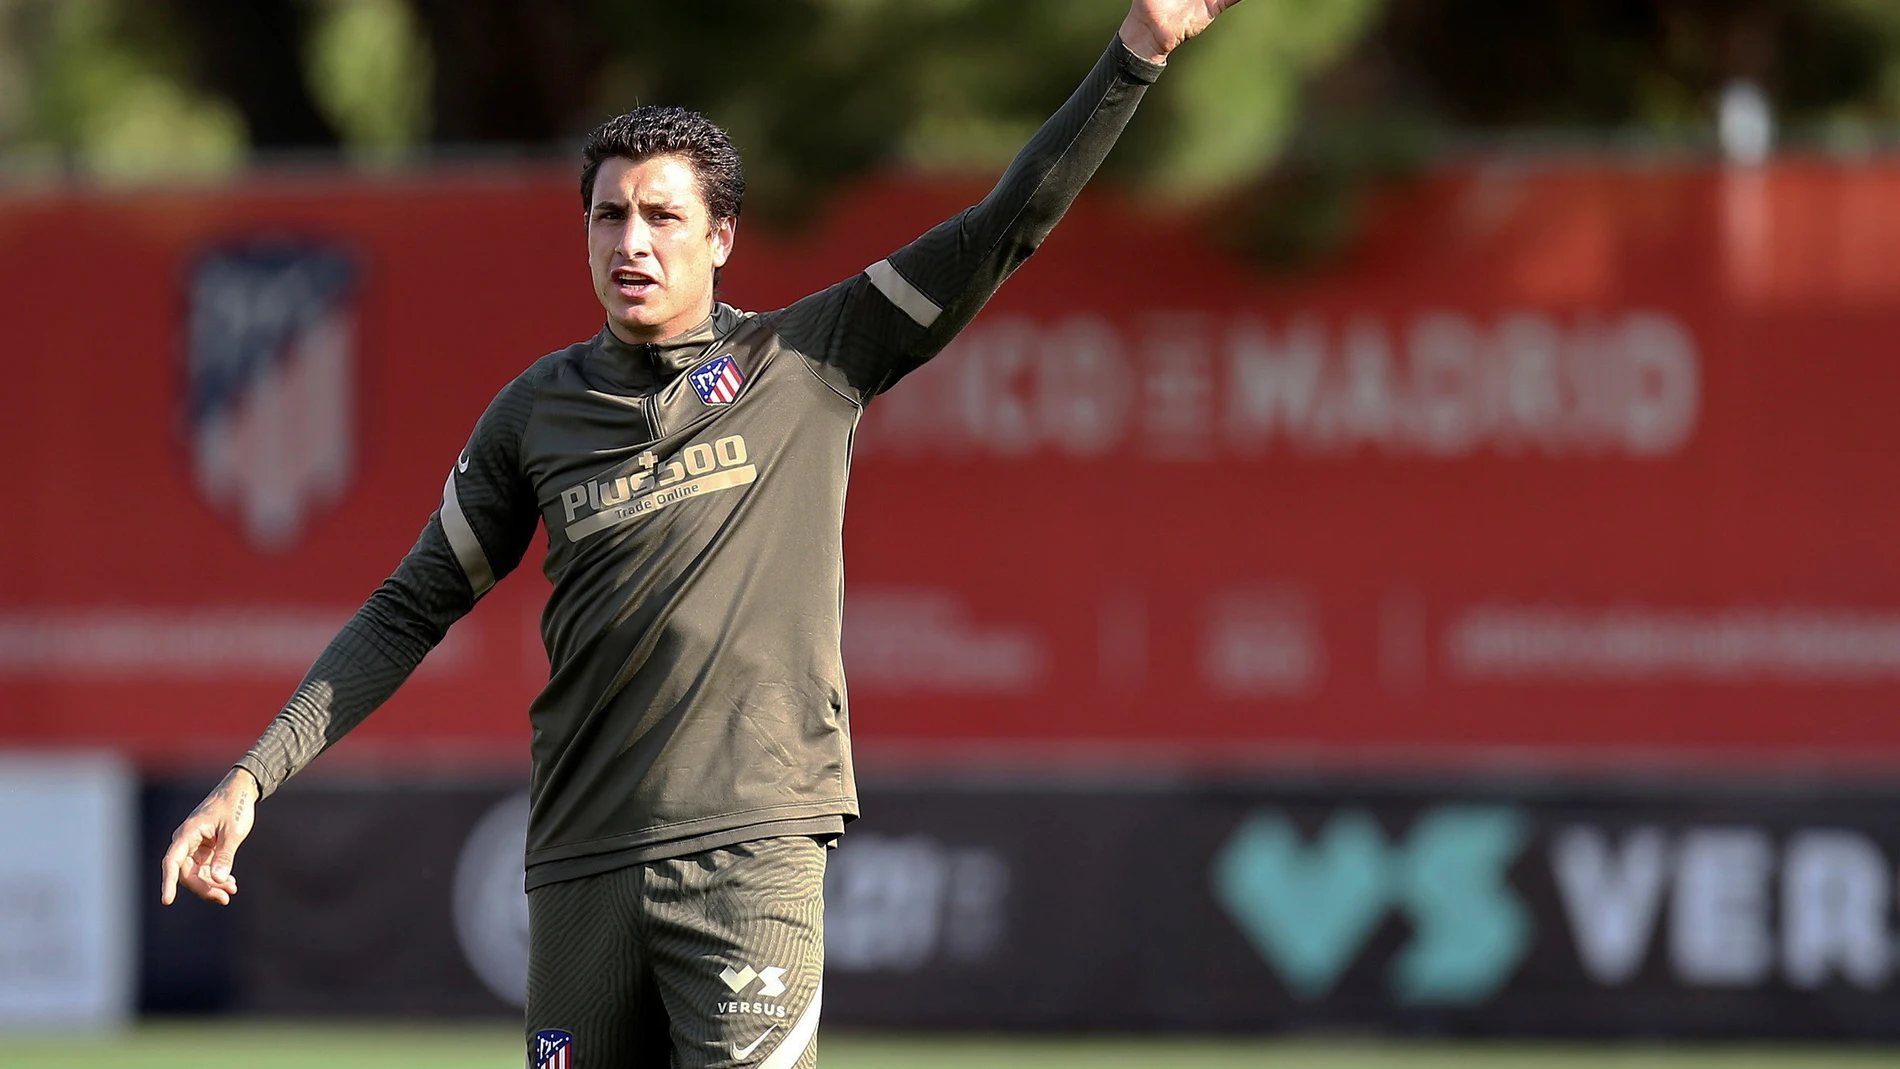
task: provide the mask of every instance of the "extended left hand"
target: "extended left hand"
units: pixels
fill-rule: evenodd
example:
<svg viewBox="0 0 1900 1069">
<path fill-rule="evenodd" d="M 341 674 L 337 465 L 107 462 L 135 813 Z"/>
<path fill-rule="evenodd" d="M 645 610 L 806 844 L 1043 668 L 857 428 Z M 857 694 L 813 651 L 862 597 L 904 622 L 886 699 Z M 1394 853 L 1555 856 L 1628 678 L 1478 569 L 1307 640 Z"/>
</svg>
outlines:
<svg viewBox="0 0 1900 1069">
<path fill-rule="evenodd" d="M 1136 54 L 1155 62 L 1164 62 L 1168 54 L 1182 43 L 1206 29 L 1219 14 L 1240 0 L 1134 0 L 1120 31 L 1123 42 Z"/>
<path fill-rule="evenodd" d="M 231 872 L 237 850 L 251 830 L 260 788 L 250 771 L 235 767 L 175 831 L 170 847 L 161 863 L 161 903 L 170 906 L 180 883 L 202 899 L 228 906 L 238 886 Z"/>
</svg>

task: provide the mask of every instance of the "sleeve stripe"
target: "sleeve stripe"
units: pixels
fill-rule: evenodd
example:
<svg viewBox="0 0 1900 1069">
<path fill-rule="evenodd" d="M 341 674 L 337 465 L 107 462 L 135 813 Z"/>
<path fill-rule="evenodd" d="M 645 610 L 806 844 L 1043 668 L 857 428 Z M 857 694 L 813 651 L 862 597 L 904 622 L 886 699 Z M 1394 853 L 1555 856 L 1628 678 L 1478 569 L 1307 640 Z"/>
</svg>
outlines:
<svg viewBox="0 0 1900 1069">
<path fill-rule="evenodd" d="M 442 525 L 451 547 L 470 583 L 474 596 L 478 598 L 495 585 L 495 576 L 480 543 L 459 504 L 454 475 L 452 471 L 445 484 L 440 514 Z"/>
<path fill-rule="evenodd" d="M 886 258 L 870 266 L 865 271 L 874 287 L 922 327 L 929 328 L 941 313 L 942 308 L 900 274 Z"/>
</svg>

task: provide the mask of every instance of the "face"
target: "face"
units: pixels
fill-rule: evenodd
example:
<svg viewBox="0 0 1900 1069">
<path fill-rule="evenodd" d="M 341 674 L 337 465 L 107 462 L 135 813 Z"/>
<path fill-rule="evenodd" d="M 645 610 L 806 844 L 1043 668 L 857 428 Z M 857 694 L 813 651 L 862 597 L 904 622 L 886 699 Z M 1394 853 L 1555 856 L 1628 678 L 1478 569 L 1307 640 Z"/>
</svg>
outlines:
<svg viewBox="0 0 1900 1069">
<path fill-rule="evenodd" d="M 712 311 L 714 270 L 727 262 L 735 237 L 735 220 L 712 220 L 690 163 L 676 156 L 656 156 L 637 163 L 617 156 L 603 162 L 597 174 L 587 225 L 590 270 L 596 293 L 615 335 L 627 343 L 658 342 L 693 327 Z"/>
</svg>

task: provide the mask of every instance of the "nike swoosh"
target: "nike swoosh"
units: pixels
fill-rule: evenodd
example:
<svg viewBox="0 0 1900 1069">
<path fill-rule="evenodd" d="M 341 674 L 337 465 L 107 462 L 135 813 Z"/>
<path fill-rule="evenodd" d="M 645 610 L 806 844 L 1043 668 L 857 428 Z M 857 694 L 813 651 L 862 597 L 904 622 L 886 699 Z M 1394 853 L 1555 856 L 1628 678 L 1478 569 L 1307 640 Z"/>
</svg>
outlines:
<svg viewBox="0 0 1900 1069">
<path fill-rule="evenodd" d="M 470 462 L 468 455 L 463 455 L 458 458 L 457 467 L 459 473 L 466 473 Z"/>
<path fill-rule="evenodd" d="M 732 1044 L 732 1052 L 735 1060 L 743 1060 L 750 1056 L 771 1033 L 776 1030 L 776 1024 L 768 1029 L 750 1044 L 742 1048 L 736 1044 Z"/>
</svg>

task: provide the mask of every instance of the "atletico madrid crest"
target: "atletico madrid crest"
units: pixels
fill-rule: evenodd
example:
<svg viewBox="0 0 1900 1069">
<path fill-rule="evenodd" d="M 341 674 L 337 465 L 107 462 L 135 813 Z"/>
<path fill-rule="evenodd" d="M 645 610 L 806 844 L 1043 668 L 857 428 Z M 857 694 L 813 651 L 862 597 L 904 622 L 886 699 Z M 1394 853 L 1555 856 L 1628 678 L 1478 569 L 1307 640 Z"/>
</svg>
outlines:
<svg viewBox="0 0 1900 1069">
<path fill-rule="evenodd" d="M 355 362 L 359 257 L 351 249 L 328 242 L 261 240 L 215 245 L 200 251 L 186 281 L 184 412 L 196 485 L 209 503 L 237 518 L 255 550 L 279 554 L 293 549 L 312 520 L 341 501 L 349 492 L 357 452 Z"/>
<path fill-rule="evenodd" d="M 569 1032 L 558 1030 L 541 1030 L 534 1035 L 530 1055 L 530 1069 L 573 1069 L 573 1037 Z"/>
<path fill-rule="evenodd" d="M 723 405 L 731 403 L 737 396 L 745 381 L 732 356 L 722 356 L 689 373 L 689 379 L 704 403 L 708 405 Z"/>
</svg>

